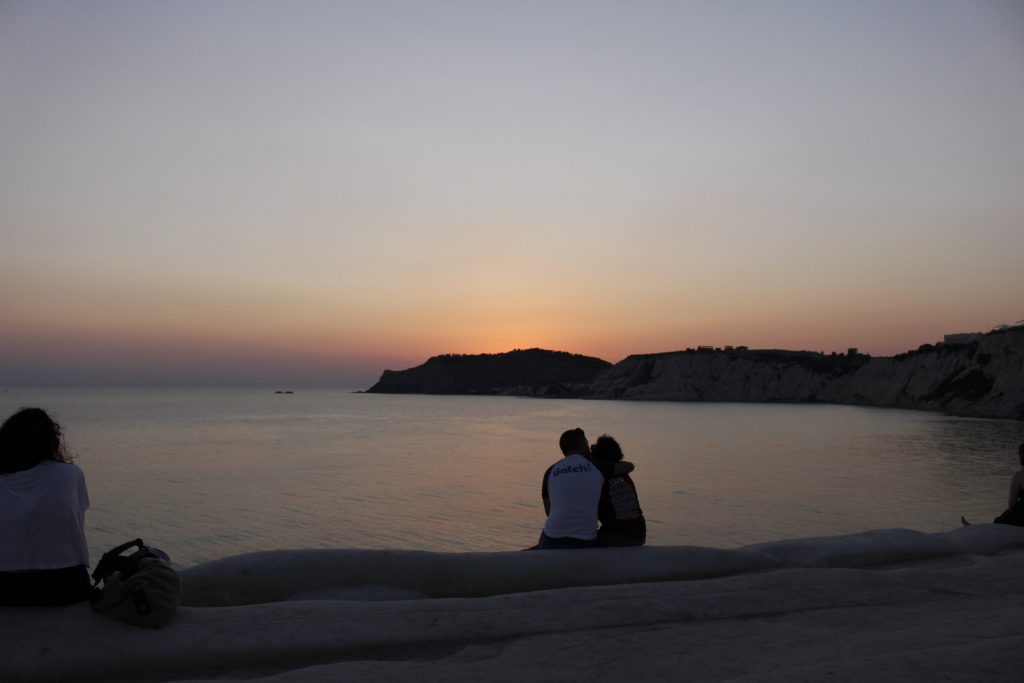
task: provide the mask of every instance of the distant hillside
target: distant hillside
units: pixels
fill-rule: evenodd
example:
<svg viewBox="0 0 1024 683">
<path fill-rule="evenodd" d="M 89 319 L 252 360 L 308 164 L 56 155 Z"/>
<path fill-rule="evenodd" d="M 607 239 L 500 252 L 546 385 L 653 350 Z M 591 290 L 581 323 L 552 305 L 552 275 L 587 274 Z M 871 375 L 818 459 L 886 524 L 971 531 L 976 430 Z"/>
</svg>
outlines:
<svg viewBox="0 0 1024 683">
<path fill-rule="evenodd" d="M 596 379 L 589 393 L 590 398 L 689 401 L 770 402 L 816 402 L 825 387 L 856 372 L 872 360 L 869 356 L 859 354 L 829 355 L 814 352 L 775 350 L 692 349 L 684 351 L 629 356 Z"/>
<path fill-rule="evenodd" d="M 386 371 L 370 392 L 403 393 L 459 393 L 634 400 L 760 402 L 814 402 L 933 410 L 964 416 L 1024 420 L 1024 325 L 933 345 L 891 357 L 872 357 L 860 354 L 841 355 L 782 350 L 704 349 L 631 356 L 613 366 L 599 359 L 537 349 L 495 355 L 434 357 L 419 367 L 399 372 Z"/>
<path fill-rule="evenodd" d="M 587 398 L 646 400 L 756 402 L 816 402 L 930 410 L 965 416 L 1024 419 L 1024 326 L 995 331 L 963 343 L 928 345 L 894 357 L 871 357 L 863 355 L 828 355 L 810 352 L 772 351 L 688 351 L 627 357 L 595 380 Z"/>
<path fill-rule="evenodd" d="M 603 371 L 611 367 L 610 363 L 601 359 L 563 352 L 533 349 L 496 354 L 464 355 L 444 355 L 432 357 L 420 366 L 400 371 L 385 370 L 380 379 L 368 392 L 375 393 L 480 394 L 506 394 L 530 396 L 569 396 L 582 395 L 591 382 Z"/>
</svg>

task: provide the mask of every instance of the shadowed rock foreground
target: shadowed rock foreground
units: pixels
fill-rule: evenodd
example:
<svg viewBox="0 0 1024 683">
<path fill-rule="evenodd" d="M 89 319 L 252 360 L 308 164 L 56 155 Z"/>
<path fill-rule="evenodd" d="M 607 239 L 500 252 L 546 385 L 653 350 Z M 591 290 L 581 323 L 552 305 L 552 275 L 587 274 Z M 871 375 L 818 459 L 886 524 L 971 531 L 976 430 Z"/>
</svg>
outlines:
<svg viewBox="0 0 1024 683">
<path fill-rule="evenodd" d="M 458 554 L 387 551 L 284 551 L 240 556 L 183 570 L 187 601 L 176 621 L 158 632 L 136 629 L 92 614 L 85 604 L 57 609 L 0 609 L 0 677 L 4 680 L 177 680 L 254 679 L 269 681 L 520 680 L 781 680 L 1017 681 L 1024 662 L 1024 528 L 978 525 L 940 534 L 885 530 L 832 538 L 785 541 L 732 550 L 680 547 Z M 588 586 L 571 586 L 576 575 Z M 504 592 L 503 581 L 517 592 Z"/>
</svg>

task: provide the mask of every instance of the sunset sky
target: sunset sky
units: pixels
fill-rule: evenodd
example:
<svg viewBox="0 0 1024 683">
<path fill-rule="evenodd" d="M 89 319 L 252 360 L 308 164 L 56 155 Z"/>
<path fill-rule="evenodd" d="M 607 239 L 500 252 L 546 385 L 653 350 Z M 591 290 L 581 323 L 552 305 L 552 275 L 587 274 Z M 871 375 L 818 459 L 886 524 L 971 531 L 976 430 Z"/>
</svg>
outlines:
<svg viewBox="0 0 1024 683">
<path fill-rule="evenodd" d="M 626 356 L 706 344 L 894 354 L 959 331 L 983 331 L 1024 318 L 1024 4 L 1016 0 L 745 1 L 265 2 L 0 0 L 0 383 L 371 385 L 383 369 L 408 368 L 435 354 L 497 352 L 538 346 L 619 360 Z"/>
</svg>

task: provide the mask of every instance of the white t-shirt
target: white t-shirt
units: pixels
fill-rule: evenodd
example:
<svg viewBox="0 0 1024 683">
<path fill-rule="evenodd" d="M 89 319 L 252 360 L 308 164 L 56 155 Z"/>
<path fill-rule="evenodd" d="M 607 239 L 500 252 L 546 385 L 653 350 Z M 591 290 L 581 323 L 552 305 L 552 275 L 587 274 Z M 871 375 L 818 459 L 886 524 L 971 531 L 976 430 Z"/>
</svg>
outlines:
<svg viewBox="0 0 1024 683">
<path fill-rule="evenodd" d="M 550 512 L 544 527 L 544 533 L 550 538 L 564 538 L 569 537 L 584 540 L 596 539 L 598 524 L 597 508 L 605 478 L 596 465 L 580 454 L 571 454 L 550 467 L 544 476 L 542 491 L 550 501 Z"/>
<path fill-rule="evenodd" d="M 84 512 L 90 506 L 83 472 L 76 465 L 48 460 L 27 470 L 0 475 L 0 571 L 18 571 L 56 569 L 90 564 L 84 529 Z"/>
</svg>

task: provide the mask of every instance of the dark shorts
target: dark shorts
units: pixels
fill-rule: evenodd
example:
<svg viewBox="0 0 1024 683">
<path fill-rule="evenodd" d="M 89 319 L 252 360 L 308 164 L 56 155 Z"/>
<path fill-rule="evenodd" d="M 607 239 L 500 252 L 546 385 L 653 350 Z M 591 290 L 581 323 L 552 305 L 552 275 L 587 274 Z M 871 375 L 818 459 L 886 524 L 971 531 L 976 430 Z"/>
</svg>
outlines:
<svg viewBox="0 0 1024 683">
<path fill-rule="evenodd" d="M 597 541 L 600 547 L 644 546 L 645 542 L 645 537 L 641 536 L 633 536 L 622 534 L 613 533 L 599 533 Z"/>
<path fill-rule="evenodd" d="M 23 572 L 0 572 L 0 606 L 57 606 L 82 602 L 88 598 L 91 590 L 89 575 L 85 565 L 66 568 Z"/>
<path fill-rule="evenodd" d="M 646 526 L 644 517 L 631 520 L 618 520 L 612 523 L 602 525 L 598 532 L 598 545 L 603 547 L 614 546 L 640 546 L 645 544 L 646 536 Z"/>
<path fill-rule="evenodd" d="M 586 540 L 569 537 L 556 538 L 547 536 L 542 530 L 537 546 L 538 549 L 572 549 L 596 547 L 597 543 L 596 539 L 590 540 Z"/>
</svg>

